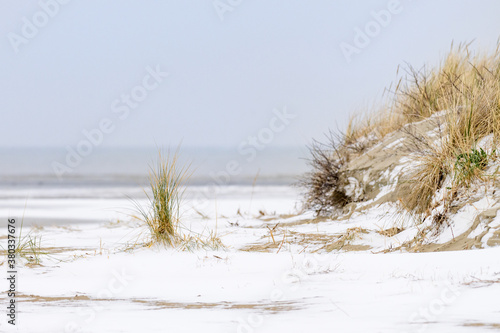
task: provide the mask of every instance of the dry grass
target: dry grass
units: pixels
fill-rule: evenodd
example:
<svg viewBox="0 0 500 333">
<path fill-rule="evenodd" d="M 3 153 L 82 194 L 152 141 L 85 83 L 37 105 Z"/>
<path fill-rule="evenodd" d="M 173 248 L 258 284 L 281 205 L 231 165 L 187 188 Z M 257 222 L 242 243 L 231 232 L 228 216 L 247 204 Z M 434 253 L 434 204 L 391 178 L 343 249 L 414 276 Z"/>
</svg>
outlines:
<svg viewBox="0 0 500 333">
<path fill-rule="evenodd" d="M 362 153 L 373 145 L 379 142 L 388 134 L 392 133 L 402 127 L 404 123 L 403 117 L 399 113 L 395 112 L 393 107 L 387 105 L 383 105 L 379 108 L 374 107 L 375 111 L 371 111 L 363 116 L 359 116 L 355 115 L 350 117 L 345 133 L 342 134 L 342 146 L 345 151 L 348 152 L 357 154 Z"/>
<path fill-rule="evenodd" d="M 419 214 L 426 212 L 430 205 L 436 191 L 440 189 L 448 171 L 441 154 L 437 151 L 435 152 L 430 152 L 421 156 L 416 167 L 398 186 L 397 192 L 400 199 L 400 203 L 403 208 L 411 212 Z"/>
<path fill-rule="evenodd" d="M 450 53 L 438 67 L 429 70 L 425 67 L 419 70 L 408 65 L 404 76 L 399 79 L 393 93 L 393 98 L 375 112 L 370 113 L 362 119 L 352 117 L 348 125 L 343 144 L 349 145 L 358 142 L 362 138 L 372 135 L 380 139 L 407 124 L 425 119 L 442 110 L 451 110 L 447 124 L 455 125 L 449 132 L 451 145 L 462 144 L 467 135 L 466 146 L 470 145 L 485 134 L 499 131 L 499 114 L 490 110 L 498 111 L 500 106 L 500 53 L 498 48 L 491 54 L 472 54 L 469 49 L 469 45 L 461 44 L 456 48 L 452 47 Z"/>
<path fill-rule="evenodd" d="M 376 231 L 379 234 L 386 237 L 392 237 L 398 234 L 404 230 L 401 228 L 396 227 L 392 227 L 387 229 L 383 229 Z"/>
<path fill-rule="evenodd" d="M 435 194 L 441 187 L 448 176 L 452 178 L 451 194 L 445 197 L 449 200 L 453 200 L 457 189 L 467 187 L 474 182 L 482 179 L 483 171 L 490 160 L 496 157 L 495 151 L 482 154 L 477 146 L 478 141 L 491 134 L 494 147 L 500 138 L 500 52 L 498 48 L 491 54 L 471 53 L 468 45 L 463 44 L 452 48 L 449 54 L 437 68 L 417 70 L 409 66 L 392 91 L 392 98 L 377 112 L 362 118 L 352 118 L 340 140 L 330 140 L 324 145 L 316 143 L 311 147 L 311 164 L 313 169 L 300 184 L 306 189 L 306 208 L 314 210 L 319 214 L 328 214 L 350 202 L 343 189 L 349 160 L 363 153 L 368 148 L 381 141 L 386 135 L 395 131 L 401 131 L 411 144 L 408 148 L 408 156 L 414 159 L 413 171 L 398 183 L 397 195 L 405 210 L 417 214 L 424 214 L 429 211 Z M 439 135 L 415 132 L 411 124 L 427 119 L 433 115 Z"/>
<path fill-rule="evenodd" d="M 399 193 L 406 203 L 406 209 L 418 213 L 424 213 L 429 209 L 435 192 L 440 188 L 447 174 L 453 177 L 453 192 L 460 187 L 468 186 L 476 180 L 481 178 L 482 170 L 486 167 L 489 158 L 493 157 L 494 153 L 487 154 L 476 147 L 478 140 L 492 134 L 494 142 L 498 141 L 500 129 L 500 53 L 497 49 L 493 55 L 483 55 L 473 56 L 466 46 L 459 46 L 457 50 L 451 52 L 442 66 L 433 70 L 429 73 L 418 73 L 412 70 L 410 79 L 397 95 L 395 105 L 408 123 L 426 118 L 441 110 L 446 110 L 443 121 L 441 136 L 436 144 L 436 138 L 431 138 L 425 133 L 418 133 L 419 140 L 415 138 L 414 158 L 418 165 L 414 173 L 409 176 L 409 182 L 400 186 Z M 452 200 L 454 195 L 447 196 Z"/>
<path fill-rule="evenodd" d="M 342 250 L 351 251 L 362 251 L 371 248 L 370 246 L 366 245 L 351 245 L 357 239 L 362 238 L 361 234 L 368 234 L 370 231 L 360 227 L 348 228 L 344 233 L 337 236 L 334 241 L 326 245 L 322 248 L 328 252 L 336 250 L 338 251 Z"/>
</svg>

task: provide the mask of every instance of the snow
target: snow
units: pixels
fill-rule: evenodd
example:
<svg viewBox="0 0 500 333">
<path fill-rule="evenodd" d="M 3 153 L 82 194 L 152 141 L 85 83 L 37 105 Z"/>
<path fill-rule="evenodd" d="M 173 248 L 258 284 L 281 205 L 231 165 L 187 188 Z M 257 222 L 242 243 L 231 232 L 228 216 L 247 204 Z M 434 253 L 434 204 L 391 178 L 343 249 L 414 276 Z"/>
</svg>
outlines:
<svg viewBox="0 0 500 333">
<path fill-rule="evenodd" d="M 392 237 L 380 236 L 376 231 L 393 226 L 387 215 L 395 209 L 388 203 L 362 213 L 355 213 L 349 220 L 313 222 L 311 213 L 300 213 L 299 192 L 288 187 L 233 187 L 220 188 L 216 197 L 206 199 L 203 205 L 193 205 L 197 189 L 189 189 L 183 219 L 185 227 L 196 232 L 215 230 L 227 248 L 218 250 L 198 250 L 191 252 L 132 246 L 146 236 L 143 226 L 129 216 L 133 206 L 128 199 L 115 196 L 92 198 L 39 197 L 24 199 L 2 200 L 0 217 L 25 215 L 25 231 L 41 238 L 42 246 L 61 250 L 42 257 L 42 266 L 19 267 L 18 302 L 19 310 L 16 330 L 0 320 L 0 331 L 41 332 L 329 332 L 485 332 L 500 324 L 500 247 L 463 251 L 423 253 L 372 253 L 413 237 L 417 229 L 410 228 Z M 311 236 L 334 236 L 356 227 L 370 229 L 369 233 L 359 235 L 352 244 L 369 244 L 373 249 L 362 251 L 319 251 L 323 238 L 312 244 L 288 241 L 278 250 L 277 246 L 263 252 L 241 250 L 248 245 L 271 242 L 268 226 L 278 225 L 275 236 L 278 243 L 290 232 Z M 454 232 L 470 227 L 471 218 L 490 204 L 485 200 L 463 207 L 455 221 Z M 0 296 L 3 305 L 8 301 L 5 290 Z M 489 226 L 500 225 L 498 216 Z M 450 237 L 444 230 L 443 241 Z M 6 236 L 5 227 L 0 236 Z"/>
</svg>

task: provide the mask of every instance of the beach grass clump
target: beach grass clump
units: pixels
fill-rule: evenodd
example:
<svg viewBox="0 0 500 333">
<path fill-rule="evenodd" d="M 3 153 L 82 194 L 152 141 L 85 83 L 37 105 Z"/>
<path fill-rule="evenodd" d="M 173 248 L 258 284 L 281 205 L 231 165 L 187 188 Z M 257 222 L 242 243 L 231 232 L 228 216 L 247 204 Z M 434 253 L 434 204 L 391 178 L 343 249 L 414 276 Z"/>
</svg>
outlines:
<svg viewBox="0 0 500 333">
<path fill-rule="evenodd" d="M 180 166 L 178 158 L 178 150 L 173 155 L 167 154 L 163 154 L 160 150 L 158 158 L 155 164 L 150 166 L 149 179 L 149 187 L 150 193 L 145 191 L 147 197 L 148 205 L 146 209 L 136 203 L 140 219 L 145 223 L 149 231 L 152 243 L 175 246 L 179 237 L 179 231 L 180 211 L 186 182 L 190 175 L 188 166 Z"/>
<path fill-rule="evenodd" d="M 147 206 L 143 207 L 138 202 L 134 202 L 138 213 L 138 218 L 144 222 L 149 232 L 150 237 L 147 246 L 160 245 L 175 248 L 182 250 L 190 250 L 202 248 L 207 249 L 218 249 L 224 247 L 220 239 L 217 237 L 216 232 L 210 232 L 208 236 L 195 233 L 183 227 L 181 223 L 181 211 L 183 204 L 183 197 L 187 183 L 191 175 L 190 165 L 181 165 L 179 159 L 179 150 L 172 154 L 169 153 L 165 154 L 160 151 L 156 162 L 150 166 L 149 179 L 149 191 L 144 191 L 147 197 Z"/>
<path fill-rule="evenodd" d="M 448 166 L 443 158 L 443 151 L 431 151 L 426 154 L 420 155 L 418 162 L 413 170 L 406 176 L 404 181 L 401 181 L 398 185 L 397 191 L 399 202 L 404 209 L 412 213 L 421 214 L 427 211 L 431 204 L 435 194 L 441 187 L 449 171 Z"/>
<path fill-rule="evenodd" d="M 34 266 L 41 265 L 42 257 L 47 255 L 47 253 L 43 251 L 41 243 L 42 237 L 34 235 L 31 230 L 27 234 L 23 235 L 23 222 L 19 230 L 19 235 L 17 239 L 17 243 L 13 253 L 14 255 L 25 260 L 28 266 Z M 2 255 L 7 255 L 12 253 L 6 249 L 2 247 L 2 251 L 0 251 Z"/>
<path fill-rule="evenodd" d="M 462 44 L 457 47 L 453 47 L 442 63 L 433 69 L 424 68 L 417 70 L 409 66 L 398 81 L 389 99 L 378 111 L 363 118 L 352 118 L 345 133 L 339 135 L 340 140 L 330 141 L 324 145 L 314 145 L 311 150 L 313 171 L 309 173 L 301 183 L 306 189 L 306 208 L 312 209 L 319 213 L 331 211 L 335 208 L 341 208 L 349 200 L 341 196 L 343 184 L 342 180 L 349 169 L 349 161 L 362 154 L 369 148 L 382 141 L 390 133 L 403 133 L 412 168 L 398 182 L 396 190 L 398 201 L 404 204 L 404 209 L 412 213 L 422 214 L 429 211 L 435 194 L 443 185 L 449 175 L 453 180 L 453 192 L 458 188 L 466 188 L 475 181 L 481 179 L 481 173 L 487 166 L 492 154 L 477 144 L 486 137 L 491 136 L 492 147 L 496 146 L 500 137 L 500 52 L 498 48 L 491 53 L 472 53 L 469 45 Z M 437 133 L 426 128 L 420 132 L 413 132 L 423 120 L 432 120 Z"/>
<path fill-rule="evenodd" d="M 29 234 L 24 238 L 22 238 L 17 247 L 16 251 L 19 255 L 27 260 L 29 264 L 34 265 L 40 265 L 41 261 L 41 256 L 46 253 L 43 252 L 41 246 L 41 236 L 37 237 L 38 236 L 32 236 Z"/>
<path fill-rule="evenodd" d="M 480 179 L 481 171 L 485 169 L 488 163 L 488 153 L 481 147 L 476 147 L 480 140 L 491 135 L 495 145 L 500 137 L 500 53 L 498 49 L 491 55 L 482 54 L 474 56 L 470 53 L 468 47 L 461 45 L 448 56 L 443 64 L 429 73 L 419 74 L 414 72 L 404 87 L 396 93 L 395 108 L 399 109 L 407 124 L 424 119 L 444 110 L 445 114 L 442 118 L 441 135 L 437 143 L 425 144 L 437 140 L 426 133 L 419 133 L 419 140 L 414 140 L 413 159 L 417 166 L 414 173 L 408 177 L 408 184 L 400 184 L 400 191 L 409 211 L 420 213 L 426 212 L 430 207 L 434 193 L 439 189 L 446 175 L 453 175 L 454 189 L 468 186 L 476 180 Z"/>
</svg>

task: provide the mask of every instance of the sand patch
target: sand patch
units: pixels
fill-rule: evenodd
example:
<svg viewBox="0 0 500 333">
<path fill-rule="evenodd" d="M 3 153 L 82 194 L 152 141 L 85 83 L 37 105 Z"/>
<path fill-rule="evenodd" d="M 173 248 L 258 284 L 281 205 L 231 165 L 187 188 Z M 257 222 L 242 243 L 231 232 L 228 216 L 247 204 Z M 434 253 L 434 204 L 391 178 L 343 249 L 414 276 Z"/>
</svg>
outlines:
<svg viewBox="0 0 500 333">
<path fill-rule="evenodd" d="M 38 303 L 44 306 L 60 306 L 63 304 L 66 306 L 81 306 L 81 302 L 128 302 L 136 304 L 140 304 L 151 308 L 155 310 L 160 309 L 184 309 L 188 310 L 207 309 L 248 310 L 254 310 L 273 314 L 303 309 L 303 305 L 289 301 L 261 302 L 248 303 L 240 302 L 171 302 L 166 300 L 146 299 L 123 299 L 95 298 L 84 295 L 76 295 L 71 297 L 65 296 L 53 296 L 27 295 L 19 293 L 16 295 L 19 302 Z"/>
</svg>

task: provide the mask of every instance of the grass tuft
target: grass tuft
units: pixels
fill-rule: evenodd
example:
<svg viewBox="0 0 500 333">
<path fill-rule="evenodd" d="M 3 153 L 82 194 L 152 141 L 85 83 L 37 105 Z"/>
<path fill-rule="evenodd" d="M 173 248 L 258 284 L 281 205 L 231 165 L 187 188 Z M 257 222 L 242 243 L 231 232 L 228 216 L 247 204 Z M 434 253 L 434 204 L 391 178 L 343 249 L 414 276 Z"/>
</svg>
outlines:
<svg viewBox="0 0 500 333">
<path fill-rule="evenodd" d="M 179 158 L 179 150 L 177 149 L 172 155 L 169 153 L 165 154 L 160 151 L 156 163 L 150 166 L 149 181 L 149 186 L 150 194 L 145 190 L 147 198 L 147 207 L 145 208 L 135 201 L 134 201 L 139 217 L 146 225 L 149 232 L 150 238 L 147 246 L 160 245 L 176 248 L 180 250 L 192 250 L 200 248 L 211 249 L 216 249 L 223 248 L 223 244 L 217 236 L 215 232 L 210 232 L 208 236 L 197 234 L 182 227 L 180 222 L 181 218 L 181 209 L 183 201 L 183 196 L 191 173 L 189 165 L 180 165 Z"/>
<path fill-rule="evenodd" d="M 182 201 L 182 197 L 185 190 L 185 183 L 189 177 L 189 166 L 178 166 L 178 150 L 171 156 L 168 152 L 166 156 L 160 151 L 158 158 L 155 164 L 150 166 L 149 181 L 149 188 L 151 193 L 145 191 L 148 202 L 147 208 L 144 208 L 136 202 L 136 207 L 141 220 L 145 223 L 149 231 L 152 243 L 175 246 L 179 233 L 180 208 Z"/>
<path fill-rule="evenodd" d="M 22 234 L 22 226 L 21 224 L 20 232 L 17 241 L 15 252 L 16 257 L 23 258 L 26 262 L 28 266 L 36 266 L 41 264 L 42 255 L 48 255 L 42 250 L 41 243 L 42 236 L 32 235 L 32 230 L 25 235 Z M 2 249 L 0 252 L 3 255 L 7 255 L 8 251 L 2 245 Z"/>
</svg>

